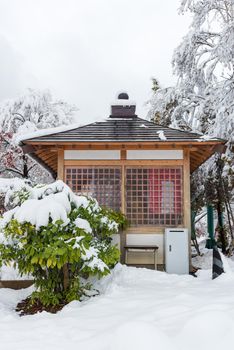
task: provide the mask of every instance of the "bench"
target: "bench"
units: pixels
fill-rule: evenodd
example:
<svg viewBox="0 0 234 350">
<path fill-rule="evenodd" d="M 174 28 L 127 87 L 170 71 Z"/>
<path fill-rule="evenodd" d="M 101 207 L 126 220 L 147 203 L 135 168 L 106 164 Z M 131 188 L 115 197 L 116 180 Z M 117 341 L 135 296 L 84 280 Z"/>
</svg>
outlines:
<svg viewBox="0 0 234 350">
<path fill-rule="evenodd" d="M 126 245 L 124 246 L 125 252 L 125 263 L 128 264 L 128 253 L 131 251 L 150 251 L 154 253 L 154 267 L 156 271 L 157 269 L 157 256 L 158 246 L 154 245 Z"/>
</svg>

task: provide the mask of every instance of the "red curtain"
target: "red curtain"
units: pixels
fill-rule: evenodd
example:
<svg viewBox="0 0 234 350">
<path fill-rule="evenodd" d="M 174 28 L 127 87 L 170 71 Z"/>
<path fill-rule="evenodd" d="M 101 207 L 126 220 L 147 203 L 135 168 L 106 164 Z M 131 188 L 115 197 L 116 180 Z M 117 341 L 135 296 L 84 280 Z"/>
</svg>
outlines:
<svg viewBox="0 0 234 350">
<path fill-rule="evenodd" d="M 174 202 L 169 212 L 171 214 L 181 214 L 181 196 L 182 196 L 181 192 L 182 188 L 181 169 L 174 169 L 170 168 L 158 169 L 149 169 L 148 177 L 149 181 L 149 211 L 154 214 L 164 214 L 165 205 L 164 201 L 169 197 Z M 165 185 L 165 182 L 169 184 Z"/>
</svg>

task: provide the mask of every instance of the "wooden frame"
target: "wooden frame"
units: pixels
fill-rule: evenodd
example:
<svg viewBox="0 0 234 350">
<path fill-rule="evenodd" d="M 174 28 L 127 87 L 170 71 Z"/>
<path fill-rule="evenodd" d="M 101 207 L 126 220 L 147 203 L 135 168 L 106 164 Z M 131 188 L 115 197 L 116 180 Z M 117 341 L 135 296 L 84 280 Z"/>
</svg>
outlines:
<svg viewBox="0 0 234 350">
<path fill-rule="evenodd" d="M 57 154 L 58 179 L 64 180 L 64 171 L 65 167 L 70 166 L 121 166 L 122 170 L 122 179 L 121 183 L 122 189 L 121 193 L 122 193 L 121 209 L 124 214 L 126 211 L 126 194 L 124 189 L 125 187 L 125 168 L 128 166 L 132 166 L 143 167 L 147 166 L 158 167 L 170 167 L 183 166 L 183 221 L 183 225 L 189 228 L 189 232 L 191 232 L 191 224 L 190 197 L 190 156 L 191 148 L 187 148 L 183 150 L 184 155 L 184 159 L 170 160 L 126 160 L 126 149 L 121 149 L 121 160 L 64 160 L 64 148 L 57 148 Z M 148 231 L 150 226 L 146 225 L 146 230 Z"/>
<path fill-rule="evenodd" d="M 113 165 L 118 166 L 180 166 L 184 164 L 184 160 L 124 160 L 119 160 L 69 160 L 65 160 L 64 163 L 65 166 L 74 166 L 78 165 L 85 166 L 91 166 L 89 165 L 95 166 L 104 165 L 109 166 Z"/>
<path fill-rule="evenodd" d="M 113 161 L 108 160 L 102 161 L 94 161 L 90 160 L 86 161 L 80 160 L 65 160 L 63 164 L 64 173 L 65 175 L 65 169 L 71 167 L 96 167 L 94 166 L 103 167 L 121 167 L 121 211 L 126 215 L 126 172 L 127 168 L 133 166 L 139 168 L 151 167 L 160 169 L 161 168 L 182 168 L 182 207 L 184 208 L 184 190 L 183 180 L 184 176 L 183 165 L 183 160 L 172 160 L 162 161 L 158 160 L 150 161 L 146 160 L 142 161 L 125 161 L 127 160 Z M 146 227 L 146 231 L 152 227 L 155 232 L 155 227 L 161 227 L 159 228 L 168 227 L 183 227 L 184 223 L 184 210 L 183 208 L 182 215 L 182 223 L 177 225 L 160 224 L 156 225 L 147 225 L 145 224 L 134 226 L 135 229 L 140 230 Z M 65 177 L 63 181 L 66 181 Z"/>
<path fill-rule="evenodd" d="M 58 153 L 57 159 L 58 165 L 57 170 L 58 168 L 57 178 L 64 181 L 64 150 L 59 148 Z"/>
<path fill-rule="evenodd" d="M 172 169 L 170 168 L 176 169 L 180 169 L 182 177 L 181 178 L 182 182 L 181 191 L 182 211 L 181 215 L 182 213 L 181 223 L 179 224 L 165 224 L 167 223 L 159 224 L 144 224 L 133 226 L 131 227 L 164 227 L 176 227 L 183 226 L 184 222 L 184 205 L 183 207 L 184 199 L 183 179 L 183 166 L 173 165 L 162 166 L 161 164 L 159 165 L 153 165 L 151 164 L 149 165 L 134 166 L 135 169 L 141 168 L 148 169 L 159 169 L 157 170 L 164 169 Z M 131 169 L 133 167 L 131 166 L 124 166 L 124 170 L 125 182 L 126 183 L 127 169 Z M 125 198 L 125 203 L 127 199 L 127 194 L 126 185 L 125 186 L 123 190 Z M 127 215 L 127 211 L 125 209 L 124 214 Z"/>
<path fill-rule="evenodd" d="M 121 150 L 121 159 L 126 161 L 126 150 L 169 150 L 182 150 L 189 149 L 190 153 L 190 171 L 192 172 L 200 165 L 204 162 L 219 148 L 219 150 L 224 147 L 224 140 L 216 141 L 204 141 L 200 142 L 194 141 L 163 142 L 114 142 L 76 142 L 75 143 L 69 142 L 63 142 L 59 143 L 30 141 L 31 140 L 25 142 L 24 148 L 30 149 L 30 153 L 34 152 L 41 160 L 48 167 L 55 172 L 58 172 L 57 163 L 57 153 L 61 148 L 65 150 Z M 48 158 L 48 156 L 51 152 L 54 153 L 54 157 Z"/>
<path fill-rule="evenodd" d="M 90 195 L 97 199 L 100 205 L 104 206 L 109 207 L 114 210 L 121 210 L 122 179 L 122 166 L 112 166 L 114 165 L 106 166 L 101 164 L 98 166 L 93 166 L 92 164 L 88 166 L 77 165 L 71 166 L 64 166 L 64 181 L 70 186 L 74 193 L 79 193 L 82 195 Z"/>
</svg>

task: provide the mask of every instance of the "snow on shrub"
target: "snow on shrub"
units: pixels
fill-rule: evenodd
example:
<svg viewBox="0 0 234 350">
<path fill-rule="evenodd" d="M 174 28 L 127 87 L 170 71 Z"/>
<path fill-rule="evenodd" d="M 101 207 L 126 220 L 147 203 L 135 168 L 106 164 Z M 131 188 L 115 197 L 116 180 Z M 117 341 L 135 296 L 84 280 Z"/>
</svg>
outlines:
<svg viewBox="0 0 234 350">
<path fill-rule="evenodd" d="M 15 202 L 19 200 L 15 198 L 15 194 L 20 192 L 22 197 L 24 191 L 26 192 L 28 191 L 30 187 L 29 185 L 29 181 L 25 179 L 15 178 L 0 178 L 0 195 L 2 198 L 2 203 L 3 207 L 7 210 L 10 209 L 18 204 L 19 203 Z"/>
<path fill-rule="evenodd" d="M 100 207 L 95 199 L 75 195 L 68 186 L 61 181 L 57 181 L 53 184 L 32 188 L 28 186 L 15 194 L 14 198 L 18 206 L 5 213 L 0 221 L 0 226 L 3 233 L 0 244 L 1 262 L 5 264 L 15 262 L 21 274 L 31 274 L 35 281 L 36 291 L 32 294 L 30 302 L 34 303 L 39 301 L 43 306 L 56 305 L 78 299 L 85 295 L 89 285 L 89 277 L 94 275 L 103 276 L 109 273 L 111 268 L 116 264 L 119 258 L 119 251 L 116 246 L 111 245 L 112 235 L 118 231 L 119 226 L 125 224 L 124 216 L 111 210 Z"/>
</svg>

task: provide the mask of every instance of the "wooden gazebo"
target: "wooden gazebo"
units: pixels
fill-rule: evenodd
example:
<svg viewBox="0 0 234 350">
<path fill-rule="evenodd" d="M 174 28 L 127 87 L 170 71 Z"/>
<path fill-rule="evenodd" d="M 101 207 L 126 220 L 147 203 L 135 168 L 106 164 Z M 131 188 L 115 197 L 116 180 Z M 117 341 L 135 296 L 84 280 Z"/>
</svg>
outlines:
<svg viewBox="0 0 234 350">
<path fill-rule="evenodd" d="M 100 204 L 121 211 L 126 214 L 130 225 L 124 235 L 129 241 L 133 242 L 139 238 L 141 243 L 146 239 L 149 243 L 151 241 L 159 246 L 159 263 L 164 263 L 164 244 L 163 235 L 166 227 L 185 227 L 190 231 L 190 174 L 194 171 L 214 153 L 221 150 L 224 144 L 224 140 L 214 139 L 204 139 L 202 135 L 161 126 L 154 123 L 138 117 L 135 113 L 136 105 L 128 99 L 128 94 L 122 93 L 111 107 L 111 114 L 106 120 L 74 128 L 68 130 L 37 135 L 23 140 L 21 145 L 25 151 L 51 172 L 54 177 L 64 180 L 76 193 L 95 196 Z M 132 256 L 132 262 L 147 263 L 147 254 L 143 254 L 140 258 Z M 123 235 L 120 241 L 124 244 Z"/>
</svg>

